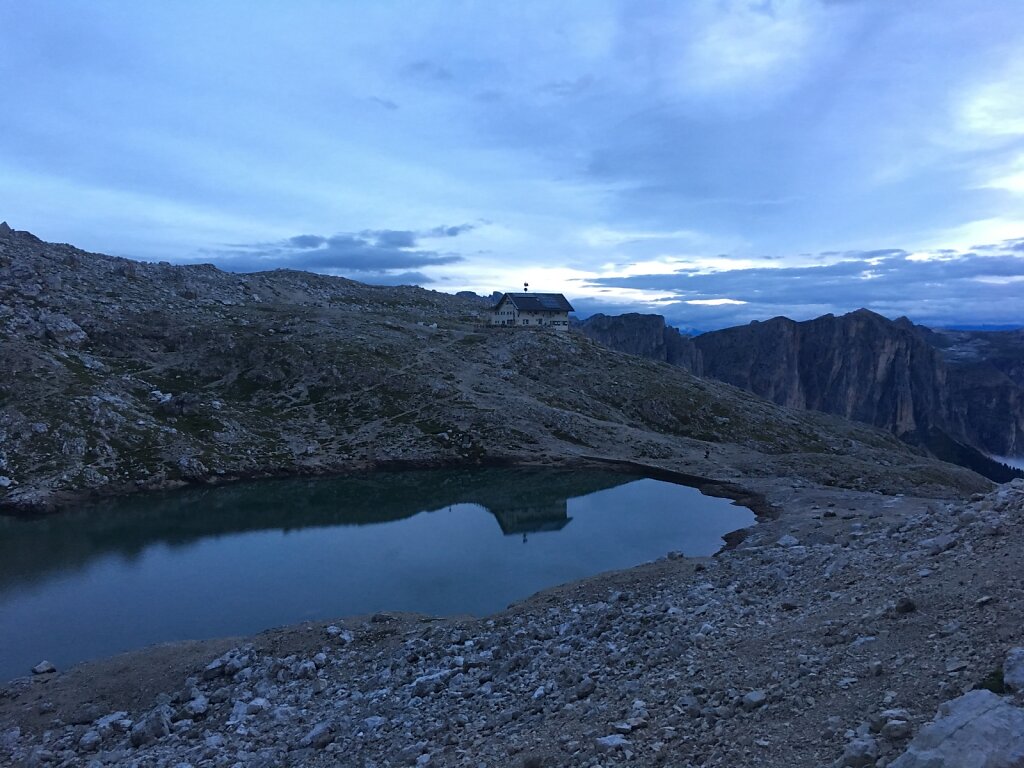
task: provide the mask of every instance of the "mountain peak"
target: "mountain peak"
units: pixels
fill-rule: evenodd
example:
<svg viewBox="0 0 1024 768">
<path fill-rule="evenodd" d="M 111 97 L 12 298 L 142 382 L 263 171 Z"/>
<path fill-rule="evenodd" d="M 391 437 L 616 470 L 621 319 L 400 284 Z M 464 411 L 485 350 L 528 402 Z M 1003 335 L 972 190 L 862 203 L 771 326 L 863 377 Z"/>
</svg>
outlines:
<svg viewBox="0 0 1024 768">
<path fill-rule="evenodd" d="M 888 321 L 889 319 L 871 310 L 862 307 L 847 314 L 847 316 L 856 317 L 863 317 Z"/>
</svg>

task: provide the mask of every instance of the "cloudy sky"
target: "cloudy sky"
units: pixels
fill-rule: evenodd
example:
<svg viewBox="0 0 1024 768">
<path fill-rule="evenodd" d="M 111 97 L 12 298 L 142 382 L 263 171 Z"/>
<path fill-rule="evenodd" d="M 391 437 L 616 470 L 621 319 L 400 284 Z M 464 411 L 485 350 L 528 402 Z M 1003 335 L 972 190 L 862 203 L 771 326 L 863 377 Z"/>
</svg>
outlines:
<svg viewBox="0 0 1024 768">
<path fill-rule="evenodd" d="M 1019 0 L 753 0 L 496 2 L 137 2 L 0 0 L 0 218 L 49 240 L 135 258 L 213 262 L 226 269 L 302 268 L 379 283 L 414 283 L 444 291 L 563 290 L 582 312 L 657 311 L 683 327 L 710 328 L 785 314 L 799 319 L 862 307 L 931 324 L 1009 324 L 1024 318 L 1024 11 Z"/>
</svg>

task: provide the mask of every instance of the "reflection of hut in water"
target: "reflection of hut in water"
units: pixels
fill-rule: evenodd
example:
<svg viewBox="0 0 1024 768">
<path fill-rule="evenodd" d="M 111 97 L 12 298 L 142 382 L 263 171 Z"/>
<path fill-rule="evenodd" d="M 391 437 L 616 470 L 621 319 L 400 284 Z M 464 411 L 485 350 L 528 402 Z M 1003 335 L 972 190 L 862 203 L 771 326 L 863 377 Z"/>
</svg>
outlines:
<svg viewBox="0 0 1024 768">
<path fill-rule="evenodd" d="M 437 510 L 461 503 L 477 504 L 494 513 L 503 532 L 510 535 L 559 530 L 569 523 L 566 501 L 632 482 L 637 477 L 600 470 L 544 470 L 533 468 L 487 468 L 467 470 L 428 470 L 421 472 L 375 472 L 339 478 L 297 478 L 210 487 L 204 486 L 138 498 L 128 496 L 115 502 L 108 500 L 62 516 L 56 525 L 53 518 L 25 520 L 0 515 L 0 591 L 28 577 L 40 578 L 70 564 L 83 567 L 95 558 L 115 552 L 131 558 L 155 543 L 187 545 L 209 537 L 285 528 L 292 531 L 329 526 L 368 525 L 405 519 L 426 510 Z M 40 554 L 41 542 L 45 542 L 45 555 Z"/>
<path fill-rule="evenodd" d="M 521 534 L 525 537 L 529 533 L 557 531 L 565 527 L 571 520 L 567 513 L 567 500 L 561 499 L 541 504 L 506 506 L 491 509 L 504 535 L 516 535 Z"/>
</svg>

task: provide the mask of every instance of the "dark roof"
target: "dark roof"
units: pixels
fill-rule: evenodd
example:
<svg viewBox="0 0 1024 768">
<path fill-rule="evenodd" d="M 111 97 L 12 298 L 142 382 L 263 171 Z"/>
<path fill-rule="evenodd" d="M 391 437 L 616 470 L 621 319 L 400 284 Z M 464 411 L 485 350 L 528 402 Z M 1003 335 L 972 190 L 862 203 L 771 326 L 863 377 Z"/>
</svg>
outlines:
<svg viewBox="0 0 1024 768">
<path fill-rule="evenodd" d="M 497 520 L 504 535 L 558 531 L 565 527 L 573 519 L 567 515 L 567 504 L 565 499 L 537 506 L 525 506 L 517 508 L 503 508 L 490 510 Z"/>
<path fill-rule="evenodd" d="M 571 305 L 562 294 L 540 293 L 505 293 L 498 302 L 498 306 L 507 298 L 520 311 L 536 311 L 569 312 L 575 311 Z"/>
</svg>

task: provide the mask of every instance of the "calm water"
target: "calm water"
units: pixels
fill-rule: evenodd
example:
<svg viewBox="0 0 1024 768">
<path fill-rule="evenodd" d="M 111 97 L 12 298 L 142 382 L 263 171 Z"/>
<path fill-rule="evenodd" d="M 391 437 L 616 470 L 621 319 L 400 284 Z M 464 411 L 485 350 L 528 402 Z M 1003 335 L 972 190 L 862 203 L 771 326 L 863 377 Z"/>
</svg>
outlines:
<svg viewBox="0 0 1024 768">
<path fill-rule="evenodd" d="M 0 681 L 21 675 L 44 657 L 63 669 L 74 663 L 166 641 L 255 633 L 273 626 L 384 610 L 486 615 L 546 587 L 655 559 L 674 549 L 692 556 L 711 554 L 722 545 L 721 535 L 753 523 L 751 511 L 683 486 L 609 472 L 506 469 L 380 473 L 354 478 L 274 481 L 192 490 L 119 500 L 68 514 L 31 521 L 0 517 Z"/>
</svg>

